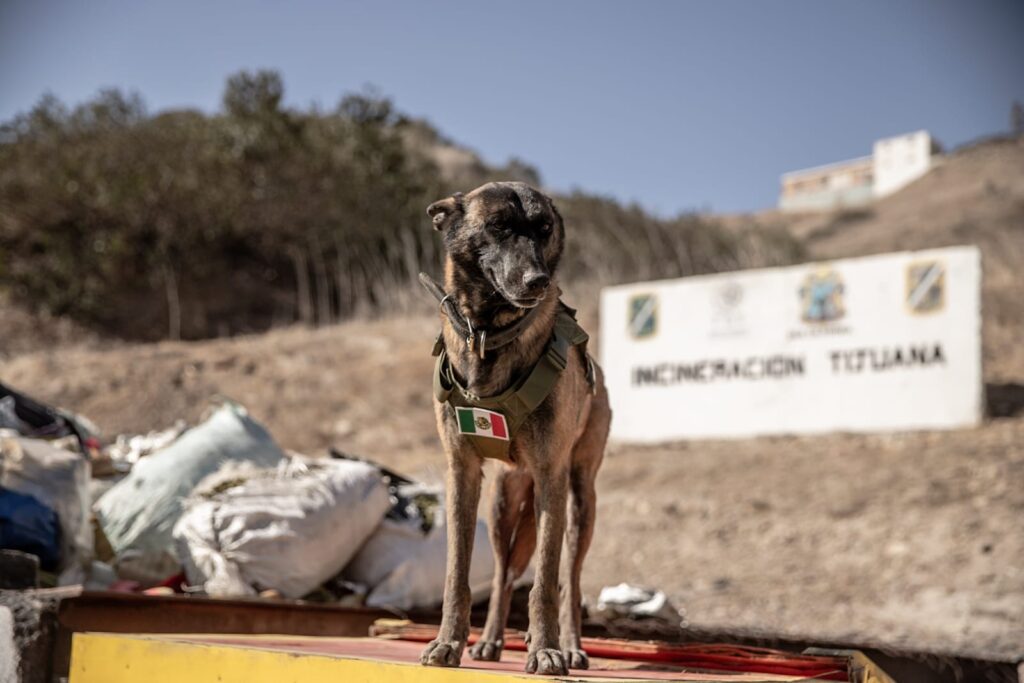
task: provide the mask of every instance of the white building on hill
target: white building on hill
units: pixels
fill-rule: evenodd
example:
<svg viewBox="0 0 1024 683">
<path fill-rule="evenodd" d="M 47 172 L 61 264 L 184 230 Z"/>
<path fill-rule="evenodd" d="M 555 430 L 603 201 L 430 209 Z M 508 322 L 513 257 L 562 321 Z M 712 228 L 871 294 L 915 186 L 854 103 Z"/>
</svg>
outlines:
<svg viewBox="0 0 1024 683">
<path fill-rule="evenodd" d="M 784 211 L 820 211 L 862 206 L 896 191 L 928 172 L 942 149 L 926 130 L 878 140 L 874 143 L 872 155 L 855 159 L 782 174 L 779 208 Z"/>
</svg>

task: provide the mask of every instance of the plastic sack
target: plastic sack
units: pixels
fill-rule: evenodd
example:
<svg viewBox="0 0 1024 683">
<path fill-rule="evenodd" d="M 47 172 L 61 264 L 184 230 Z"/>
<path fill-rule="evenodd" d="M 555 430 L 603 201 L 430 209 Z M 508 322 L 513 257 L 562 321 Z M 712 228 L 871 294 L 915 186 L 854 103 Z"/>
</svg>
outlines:
<svg viewBox="0 0 1024 683">
<path fill-rule="evenodd" d="M 189 583 L 202 585 L 208 595 L 247 596 L 272 588 L 286 597 L 299 598 L 311 592 L 340 571 L 380 523 L 391 504 L 380 470 L 368 463 L 294 457 L 274 469 L 258 471 L 229 468 L 201 484 L 186 505 L 186 511 L 173 532 Z"/>
<path fill-rule="evenodd" d="M 0 487 L 32 497 L 56 513 L 61 528 L 60 559 L 58 566 L 61 573 L 59 583 L 76 582 L 93 559 L 93 534 L 89 516 L 90 501 L 89 497 L 90 463 L 84 456 L 57 448 L 42 440 L 19 437 L 0 439 Z"/>
<path fill-rule="evenodd" d="M 172 531 L 182 513 L 182 502 L 203 478 L 219 469 L 225 462 L 245 461 L 264 466 L 275 466 L 284 456 L 267 431 L 247 414 L 244 408 L 236 404 L 226 403 L 215 411 L 206 421 L 185 433 L 172 444 L 139 461 L 129 475 L 115 485 L 100 498 L 95 507 L 97 518 L 117 557 L 117 566 L 120 572 L 143 581 L 160 579 L 179 570 L 180 565 L 175 557 Z"/>
<path fill-rule="evenodd" d="M 438 507 L 435 513 L 435 523 L 428 533 L 424 533 L 416 520 L 411 521 L 386 519 L 344 570 L 343 576 L 348 580 L 370 586 L 365 604 L 376 607 L 388 607 L 404 610 L 434 607 L 442 602 L 446 572 L 447 539 L 443 507 Z M 494 572 L 493 554 L 487 526 L 482 520 L 477 520 L 469 581 L 474 601 L 489 595 Z"/>
<path fill-rule="evenodd" d="M 652 634 L 677 632 L 686 625 L 685 611 L 674 606 L 663 591 L 641 587 L 625 583 L 621 583 L 615 586 L 604 587 L 600 592 L 596 607 L 591 610 L 591 617 L 595 622 L 603 625 L 613 631 L 621 626 L 634 629 L 641 628 Z"/>
<path fill-rule="evenodd" d="M 0 488 L 0 548 L 20 551 L 34 555 L 39 559 L 39 565 L 43 570 L 52 572 L 57 570 L 61 553 L 60 543 L 61 531 L 58 516 L 54 511 L 31 496 Z"/>
<path fill-rule="evenodd" d="M 15 398 L 12 396 L 4 396 L 0 398 L 0 428 L 7 430 L 11 430 L 19 434 L 25 434 L 32 431 L 32 427 L 22 420 L 17 414 Z"/>
<path fill-rule="evenodd" d="M 44 404 L 5 385 L 0 382 L 0 428 L 11 429 L 23 436 L 47 439 L 73 435 L 84 450 L 85 439 L 98 433 L 98 429 L 86 418 Z"/>
</svg>

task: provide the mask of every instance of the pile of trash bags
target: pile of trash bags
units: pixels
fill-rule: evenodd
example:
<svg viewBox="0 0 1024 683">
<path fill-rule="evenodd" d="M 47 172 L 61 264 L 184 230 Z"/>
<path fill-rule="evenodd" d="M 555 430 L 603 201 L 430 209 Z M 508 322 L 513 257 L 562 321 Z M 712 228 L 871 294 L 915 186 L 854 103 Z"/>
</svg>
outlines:
<svg viewBox="0 0 1024 683">
<path fill-rule="evenodd" d="M 60 583 L 78 583 L 82 580 L 93 553 L 93 534 L 90 522 L 90 502 L 88 490 L 91 469 L 89 461 L 82 453 L 94 442 L 93 431 L 88 422 L 44 405 L 0 384 L 0 548 L 22 550 L 38 557 L 42 569 L 60 577 Z"/>
<path fill-rule="evenodd" d="M 267 430 L 239 404 L 224 400 L 200 424 L 190 427 L 183 422 L 145 435 L 121 436 L 103 446 L 97 429 L 84 418 L 44 405 L 0 384 L 0 546 L 36 555 L 46 578 L 56 585 L 83 584 L 88 588 L 156 593 L 179 592 L 220 597 L 277 597 L 339 602 L 405 610 L 437 606 L 443 597 L 446 543 L 442 490 L 407 479 L 376 464 L 334 451 L 321 458 L 282 451 Z M 487 525 L 479 521 L 470 578 L 475 597 L 486 597 L 494 570 Z"/>
</svg>

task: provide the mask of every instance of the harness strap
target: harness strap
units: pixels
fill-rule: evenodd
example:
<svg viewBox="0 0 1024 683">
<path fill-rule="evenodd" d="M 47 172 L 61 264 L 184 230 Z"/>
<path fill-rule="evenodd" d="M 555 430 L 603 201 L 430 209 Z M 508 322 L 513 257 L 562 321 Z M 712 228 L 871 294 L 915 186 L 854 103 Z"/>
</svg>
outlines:
<svg viewBox="0 0 1024 683">
<path fill-rule="evenodd" d="M 507 420 L 510 440 L 530 415 L 550 394 L 567 364 L 571 346 L 582 346 L 587 365 L 587 380 L 594 386 L 592 364 L 585 347 L 589 337 L 576 321 L 574 310 L 561 303 L 552 336 L 541 356 L 531 369 L 502 393 L 488 397 L 480 397 L 472 394 L 456 380 L 440 334 L 434 344 L 433 355 L 437 357 L 433 380 L 434 396 L 440 402 L 446 402 L 455 407 L 476 407 L 501 413 Z M 500 459 L 510 462 L 509 441 L 480 437 L 467 436 L 481 456 Z"/>
</svg>

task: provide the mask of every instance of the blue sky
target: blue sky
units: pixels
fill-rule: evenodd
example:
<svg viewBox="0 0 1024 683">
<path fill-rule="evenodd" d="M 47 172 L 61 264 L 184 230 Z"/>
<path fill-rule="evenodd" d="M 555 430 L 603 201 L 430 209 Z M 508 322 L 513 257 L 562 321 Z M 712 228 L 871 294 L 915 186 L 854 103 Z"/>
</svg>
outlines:
<svg viewBox="0 0 1024 683">
<path fill-rule="evenodd" d="M 346 2 L 187 0 L 173 2 L 0 0 L 0 121 L 30 107 L 45 91 L 76 104 L 107 85 L 140 92 L 151 110 L 186 107 L 216 111 L 226 76 L 241 69 L 275 68 L 284 75 L 288 105 L 333 107 L 342 94 L 373 83 L 405 112 L 431 120 L 441 131 L 497 163 L 514 155 L 539 167 L 547 187 L 563 190 L 574 187 L 635 201 L 664 215 L 683 210 L 738 211 L 773 206 L 781 172 L 867 154 L 874 138 L 927 128 L 949 147 L 1008 128 L 1011 102 L 1024 99 L 1024 3 L 1019 0 L 696 1 L 680 2 Z"/>
</svg>

